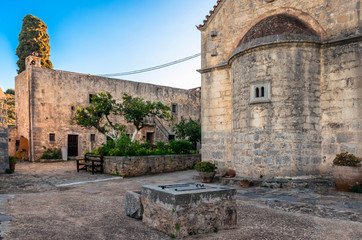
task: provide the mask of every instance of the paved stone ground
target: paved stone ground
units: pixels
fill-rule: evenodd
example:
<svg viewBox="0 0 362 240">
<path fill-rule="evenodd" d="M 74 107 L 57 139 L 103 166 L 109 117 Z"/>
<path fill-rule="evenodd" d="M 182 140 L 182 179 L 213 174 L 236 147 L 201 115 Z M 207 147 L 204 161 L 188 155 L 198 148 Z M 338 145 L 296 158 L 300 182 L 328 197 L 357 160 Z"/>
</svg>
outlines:
<svg viewBox="0 0 362 240">
<path fill-rule="evenodd" d="M 124 209 L 125 191 L 138 189 L 144 184 L 152 184 L 197 181 L 197 174 L 194 170 L 126 179 L 116 179 L 108 181 L 58 187 L 57 185 L 82 181 L 99 180 L 114 177 L 109 175 L 93 174 L 85 172 L 76 173 L 75 162 L 45 164 L 35 163 L 23 163 L 17 164 L 17 172 L 12 175 L 0 175 L 0 235 L 6 239 L 152 239 L 170 239 L 167 235 L 158 232 L 145 226 L 142 222 L 125 216 Z M 313 186 L 311 183 L 309 189 L 301 186 L 283 188 L 255 187 L 244 189 L 238 186 L 238 226 L 235 230 L 221 231 L 200 236 L 191 236 L 185 239 L 344 239 L 362 239 L 362 223 L 361 219 L 362 211 L 361 194 L 337 192 L 329 186 Z"/>
</svg>

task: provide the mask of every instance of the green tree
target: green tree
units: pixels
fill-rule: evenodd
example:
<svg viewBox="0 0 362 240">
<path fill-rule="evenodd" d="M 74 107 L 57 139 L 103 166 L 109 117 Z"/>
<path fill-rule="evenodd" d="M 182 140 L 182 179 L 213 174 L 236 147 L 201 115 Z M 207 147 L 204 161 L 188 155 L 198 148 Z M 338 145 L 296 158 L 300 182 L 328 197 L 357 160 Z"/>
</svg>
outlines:
<svg viewBox="0 0 362 240">
<path fill-rule="evenodd" d="M 79 107 L 76 110 L 75 116 L 72 119 L 72 123 L 83 127 L 89 129 L 93 127 L 103 134 L 109 137 L 113 140 L 116 141 L 120 135 L 125 132 L 125 126 L 117 123 L 113 123 L 111 119 L 117 114 L 116 110 L 118 109 L 117 104 L 109 92 L 105 93 L 100 92 L 99 94 L 93 95 L 91 103 L 89 106 L 83 108 Z"/>
<path fill-rule="evenodd" d="M 23 22 L 21 31 L 19 35 L 19 44 L 16 50 L 16 54 L 19 58 L 17 62 L 19 69 L 17 70 L 18 74 L 25 70 L 25 58 L 32 54 L 33 52 L 37 52 L 39 57 L 41 58 L 41 63 L 42 67 L 47 68 L 53 68 L 52 63 L 49 59 L 50 46 L 49 45 L 49 36 L 47 33 L 47 28 L 46 24 L 36 17 L 32 15 L 28 14 L 23 18 Z"/>
<path fill-rule="evenodd" d="M 137 97 L 133 97 L 125 93 L 124 92 L 123 97 L 123 102 L 118 105 L 118 110 L 119 114 L 123 116 L 128 123 L 132 123 L 137 128 L 133 134 L 132 138 L 132 142 L 134 142 L 137 134 L 145 125 L 150 119 L 152 117 L 157 117 L 164 120 L 168 121 L 172 119 L 170 115 L 170 107 L 161 103 L 162 102 L 156 102 L 146 101 L 142 98 Z"/>
<path fill-rule="evenodd" d="M 15 90 L 13 89 L 7 89 L 5 92 L 6 97 L 7 109 L 7 117 L 8 125 L 15 125 L 16 121 L 15 110 Z"/>
<path fill-rule="evenodd" d="M 201 141 L 201 126 L 198 122 L 191 119 L 187 122 L 183 119 L 179 123 L 174 126 L 173 129 L 175 132 L 177 137 L 182 140 L 186 140 L 193 143 L 196 148 L 196 143 Z"/>
</svg>

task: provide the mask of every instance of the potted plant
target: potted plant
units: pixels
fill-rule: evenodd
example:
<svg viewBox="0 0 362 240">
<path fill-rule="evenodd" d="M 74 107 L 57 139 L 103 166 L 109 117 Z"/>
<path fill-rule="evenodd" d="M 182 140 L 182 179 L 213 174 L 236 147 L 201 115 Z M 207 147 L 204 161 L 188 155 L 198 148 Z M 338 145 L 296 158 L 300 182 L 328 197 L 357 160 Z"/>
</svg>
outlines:
<svg viewBox="0 0 362 240">
<path fill-rule="evenodd" d="M 352 154 L 348 154 L 348 152 L 337 154 L 333 162 L 334 166 L 333 167 L 333 174 L 335 183 L 338 190 L 345 191 L 351 191 L 354 186 L 360 186 L 362 183 L 362 167 L 361 163 L 362 159 L 357 157 Z"/>
<path fill-rule="evenodd" d="M 197 170 L 200 176 L 202 183 L 211 183 L 216 173 L 215 169 L 216 170 L 217 169 L 216 165 L 210 162 L 200 162 L 196 164 L 194 168 Z"/>
<path fill-rule="evenodd" d="M 13 171 L 15 171 L 16 159 L 15 157 L 11 156 L 9 158 L 9 169 Z"/>
<path fill-rule="evenodd" d="M 240 181 L 240 185 L 241 184 L 243 188 L 248 188 L 252 182 L 253 181 L 246 179 L 244 179 Z"/>
</svg>

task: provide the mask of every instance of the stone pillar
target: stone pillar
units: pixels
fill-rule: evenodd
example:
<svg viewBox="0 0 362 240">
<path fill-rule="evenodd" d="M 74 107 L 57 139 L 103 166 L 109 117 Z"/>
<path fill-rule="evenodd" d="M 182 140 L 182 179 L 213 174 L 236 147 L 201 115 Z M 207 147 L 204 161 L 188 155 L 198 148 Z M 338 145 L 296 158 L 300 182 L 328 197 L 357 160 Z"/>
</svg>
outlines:
<svg viewBox="0 0 362 240">
<path fill-rule="evenodd" d="M 9 167 L 8 146 L 8 135 L 7 116 L 6 97 L 4 93 L 0 87 L 0 173 L 2 173 Z"/>
</svg>

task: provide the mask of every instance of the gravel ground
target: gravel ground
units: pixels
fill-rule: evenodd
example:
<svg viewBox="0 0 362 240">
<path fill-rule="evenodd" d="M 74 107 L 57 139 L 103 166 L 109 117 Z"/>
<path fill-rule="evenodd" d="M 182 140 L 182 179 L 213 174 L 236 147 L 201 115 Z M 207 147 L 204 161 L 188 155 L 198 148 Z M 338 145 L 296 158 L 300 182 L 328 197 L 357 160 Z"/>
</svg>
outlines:
<svg viewBox="0 0 362 240">
<path fill-rule="evenodd" d="M 148 227 L 140 221 L 125 216 L 124 209 L 125 191 L 138 189 L 145 184 L 152 184 L 186 182 L 194 181 L 198 177 L 194 170 L 125 179 L 114 179 L 109 181 L 72 185 L 64 187 L 56 187 L 61 184 L 110 178 L 114 176 L 100 174 L 92 175 L 86 172 L 76 173 L 74 161 L 65 163 L 18 163 L 16 174 L 10 175 L 0 175 L 0 235 L 6 239 L 63 239 L 170 239 L 166 235 Z M 301 189 L 295 188 L 269 189 L 257 187 L 246 189 L 238 188 L 238 224 L 236 229 L 203 235 L 191 236 L 185 239 L 341 239 L 362 239 L 361 204 L 361 195 L 353 193 L 340 193 L 330 189 Z"/>
</svg>

